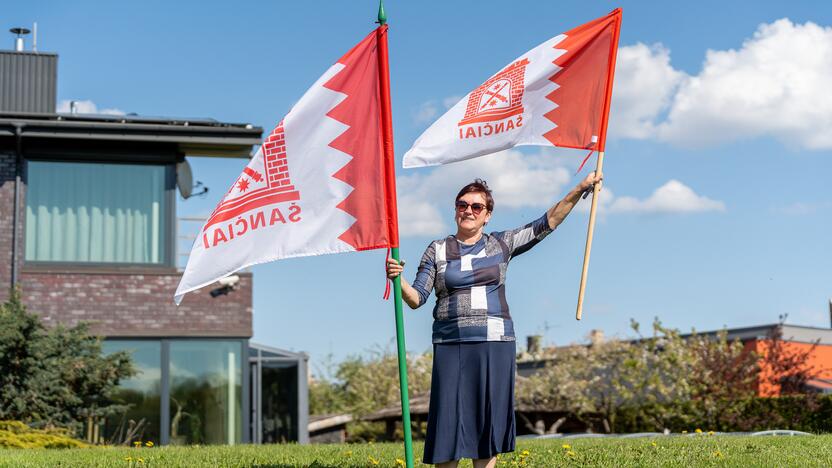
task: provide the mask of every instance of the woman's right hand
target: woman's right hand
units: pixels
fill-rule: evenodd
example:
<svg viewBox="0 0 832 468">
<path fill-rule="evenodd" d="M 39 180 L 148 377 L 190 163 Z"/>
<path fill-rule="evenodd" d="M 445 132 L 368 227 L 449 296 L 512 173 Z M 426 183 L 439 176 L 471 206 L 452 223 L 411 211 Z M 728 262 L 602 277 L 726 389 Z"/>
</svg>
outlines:
<svg viewBox="0 0 832 468">
<path fill-rule="evenodd" d="M 387 276 L 389 279 L 393 279 L 400 275 L 403 271 L 404 265 L 404 261 L 400 262 L 392 258 L 387 258 Z"/>
</svg>

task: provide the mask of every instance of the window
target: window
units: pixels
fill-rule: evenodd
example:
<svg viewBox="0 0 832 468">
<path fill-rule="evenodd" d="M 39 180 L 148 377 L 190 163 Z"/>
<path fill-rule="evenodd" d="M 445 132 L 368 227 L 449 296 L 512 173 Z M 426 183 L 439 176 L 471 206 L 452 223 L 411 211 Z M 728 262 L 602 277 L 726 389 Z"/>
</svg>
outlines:
<svg viewBox="0 0 832 468">
<path fill-rule="evenodd" d="M 170 341 L 170 444 L 235 444 L 242 440 L 242 346 L 240 341 Z"/>
<path fill-rule="evenodd" d="M 169 227 L 170 205 L 166 193 L 166 180 L 169 170 L 169 166 L 155 165 L 29 161 L 26 200 L 26 228 L 25 261 L 30 262 L 57 262 L 135 264 L 168 264 L 167 231 Z"/>
<path fill-rule="evenodd" d="M 103 432 L 104 440 L 109 444 L 129 444 L 135 441 L 147 441 L 160 442 L 161 357 L 161 342 L 148 340 L 125 341 L 121 340 L 108 340 L 103 342 L 103 350 L 106 355 L 122 350 L 130 352 L 137 375 L 120 382 L 113 398 L 120 404 L 125 405 L 124 410 L 106 419 Z"/>
</svg>

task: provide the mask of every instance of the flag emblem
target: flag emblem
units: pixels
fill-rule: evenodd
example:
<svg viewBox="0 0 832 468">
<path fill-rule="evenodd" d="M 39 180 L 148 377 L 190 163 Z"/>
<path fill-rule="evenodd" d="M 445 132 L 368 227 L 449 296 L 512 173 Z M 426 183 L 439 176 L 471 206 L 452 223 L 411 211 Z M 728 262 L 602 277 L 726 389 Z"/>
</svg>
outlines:
<svg viewBox="0 0 832 468">
<path fill-rule="evenodd" d="M 243 172 L 211 215 L 203 228 L 204 235 L 212 225 L 229 220 L 253 210 L 276 203 L 300 200 L 300 194 L 291 183 L 288 169 L 283 122 L 280 123 L 265 140 L 259 152 L 253 159 L 253 166 L 246 167 Z"/>
<path fill-rule="evenodd" d="M 527 58 L 513 63 L 489 79 L 469 95 L 464 118 L 457 124 L 461 126 L 474 123 L 499 121 L 523 113 L 523 101 L 525 69 L 529 62 Z"/>
</svg>

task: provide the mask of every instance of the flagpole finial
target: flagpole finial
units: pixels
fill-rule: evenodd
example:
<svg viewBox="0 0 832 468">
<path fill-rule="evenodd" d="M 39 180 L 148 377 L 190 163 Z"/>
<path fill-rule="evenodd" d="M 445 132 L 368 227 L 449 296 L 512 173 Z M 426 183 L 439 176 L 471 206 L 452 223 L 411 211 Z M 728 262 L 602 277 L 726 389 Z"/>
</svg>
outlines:
<svg viewBox="0 0 832 468">
<path fill-rule="evenodd" d="M 384 8 L 383 0 L 380 0 L 379 3 L 378 16 L 378 20 L 377 22 L 381 25 L 385 25 L 387 21 L 387 17 Z"/>
</svg>

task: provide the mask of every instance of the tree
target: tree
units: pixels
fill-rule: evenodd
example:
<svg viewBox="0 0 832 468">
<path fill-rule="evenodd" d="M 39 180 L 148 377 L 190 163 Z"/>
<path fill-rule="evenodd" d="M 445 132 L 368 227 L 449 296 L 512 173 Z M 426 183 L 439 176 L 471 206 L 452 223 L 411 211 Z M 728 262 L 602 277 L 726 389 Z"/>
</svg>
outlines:
<svg viewBox="0 0 832 468">
<path fill-rule="evenodd" d="M 321 372 L 310 387 L 310 413 L 315 414 L 326 414 L 336 412 L 346 412 L 354 415 L 355 421 L 350 424 L 351 437 L 359 439 L 372 439 L 380 437 L 385 433 L 381 424 L 363 422 L 358 419 L 380 409 L 399 402 L 400 396 L 397 354 L 388 348 L 371 350 L 367 355 L 356 355 L 350 356 L 336 366 L 328 365 L 325 374 Z M 409 395 L 413 396 L 429 391 L 432 365 L 432 355 L 427 353 L 420 355 L 407 355 Z"/>
<path fill-rule="evenodd" d="M 812 342 L 806 347 L 783 340 L 783 328 L 787 315 L 782 315 L 778 324 L 768 332 L 766 339 L 761 343 L 761 366 L 762 370 L 760 381 L 762 393 L 768 396 L 805 394 L 807 390 L 809 381 L 818 377 L 821 370 L 809 362 L 820 341 Z"/>
<path fill-rule="evenodd" d="M 87 325 L 83 324 L 69 328 L 59 326 L 47 330 L 38 316 L 27 311 L 20 298 L 20 292 L 15 288 L 6 303 L 0 305 L 0 419 L 19 420 L 35 426 L 49 426 L 68 427 L 77 431 L 87 422 L 88 439 L 94 440 L 91 432 L 101 418 L 123 409 L 111 399 L 119 381 L 135 374 L 128 352 L 120 352 L 103 356 L 100 339 L 89 334 Z"/>
</svg>

